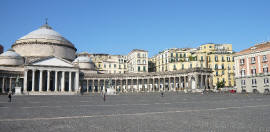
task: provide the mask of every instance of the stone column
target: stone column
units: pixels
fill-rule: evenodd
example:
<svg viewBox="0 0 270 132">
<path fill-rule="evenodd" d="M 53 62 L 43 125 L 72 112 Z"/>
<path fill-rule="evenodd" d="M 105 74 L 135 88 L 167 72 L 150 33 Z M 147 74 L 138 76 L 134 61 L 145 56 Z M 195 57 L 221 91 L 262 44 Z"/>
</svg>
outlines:
<svg viewBox="0 0 270 132">
<path fill-rule="evenodd" d="M 169 91 L 171 91 L 171 77 L 170 76 L 168 81 L 169 83 Z"/>
<path fill-rule="evenodd" d="M 123 88 L 123 82 L 122 81 L 124 80 L 120 79 L 120 91 L 122 94 Z"/>
<path fill-rule="evenodd" d="M 210 75 L 210 89 L 213 89 L 213 77 L 214 76 Z"/>
<path fill-rule="evenodd" d="M 71 92 L 72 90 L 72 86 L 71 88 L 72 82 L 72 72 L 69 72 L 69 87 L 68 91 Z"/>
<path fill-rule="evenodd" d="M 58 91 L 58 71 L 55 71 L 55 87 L 54 92 Z"/>
<path fill-rule="evenodd" d="M 161 91 L 160 82 L 160 78 L 158 78 L 158 83 L 159 93 Z"/>
<path fill-rule="evenodd" d="M 48 69 L 47 74 L 47 93 L 49 91 L 50 87 L 50 71 Z"/>
<path fill-rule="evenodd" d="M 115 87 L 114 85 L 116 92 L 117 90 L 117 79 L 115 79 L 115 85 L 114 83 Z"/>
<path fill-rule="evenodd" d="M 39 84 L 39 92 L 42 92 L 42 87 L 43 83 L 42 85 L 43 79 L 43 70 L 40 70 Z"/>
<path fill-rule="evenodd" d="M 176 91 L 176 77 L 174 77 L 174 83 L 173 87 L 174 85 L 174 90 L 172 91 Z"/>
<path fill-rule="evenodd" d="M 195 75 L 195 89 L 198 89 L 199 77 L 199 75 Z"/>
<path fill-rule="evenodd" d="M 5 93 L 5 88 L 4 90 L 5 84 L 5 78 L 3 76 L 2 83 L 2 93 Z"/>
<path fill-rule="evenodd" d="M 87 93 L 89 93 L 89 80 L 87 78 L 86 82 L 87 82 L 86 86 L 87 90 Z"/>
<path fill-rule="evenodd" d="M 63 70 L 62 72 L 61 85 L 61 92 L 64 92 L 65 90 L 65 72 Z"/>
<path fill-rule="evenodd" d="M 208 75 L 206 75 L 205 78 L 205 89 L 208 89 Z"/>
<path fill-rule="evenodd" d="M 155 91 L 154 86 L 155 88 L 155 78 L 152 78 L 152 86 L 151 91 Z"/>
<path fill-rule="evenodd" d="M 133 81 L 133 77 L 131 80 L 131 87 L 133 93 L 134 90 Z"/>
<path fill-rule="evenodd" d="M 201 74 L 200 87 L 200 89 L 203 89 L 203 74 Z"/>
<path fill-rule="evenodd" d="M 75 75 L 75 91 L 78 91 L 79 87 L 79 71 L 77 71 Z"/>
<path fill-rule="evenodd" d="M 94 85 L 95 81 L 96 80 L 92 79 L 92 85 L 91 83 L 92 93 L 96 92 L 95 91 L 95 86 Z"/>
<path fill-rule="evenodd" d="M 129 90 L 128 89 L 128 79 L 126 79 L 126 84 L 125 91 Z"/>
<path fill-rule="evenodd" d="M 147 78 L 147 91 L 150 92 L 150 78 Z"/>
<path fill-rule="evenodd" d="M 186 81 L 187 77 L 186 76 L 182 76 L 184 77 L 183 88 L 185 91 L 188 87 L 187 86 L 187 79 Z"/>
<path fill-rule="evenodd" d="M 140 80 L 142 80 L 142 86 L 141 91 L 145 92 L 145 79 L 144 78 Z"/>
<path fill-rule="evenodd" d="M 136 90 L 137 92 L 140 91 L 139 84 L 139 79 L 137 77 L 137 83 Z"/>
<path fill-rule="evenodd" d="M 98 88 L 98 92 L 101 92 L 100 83 L 100 79 L 98 79 L 98 83 L 97 88 Z"/>
<path fill-rule="evenodd" d="M 32 92 L 34 92 L 35 86 L 35 70 L 32 70 Z"/>
<path fill-rule="evenodd" d="M 27 92 L 27 78 L 28 70 L 25 70 L 24 73 L 24 88 L 23 92 Z M 4 77 L 3 79 L 3 85 L 4 83 Z M 4 88 L 4 87 L 3 86 L 3 88 Z"/>
<path fill-rule="evenodd" d="M 163 78 L 163 91 L 165 91 L 165 86 L 166 88 L 165 84 L 166 85 L 165 81 L 166 83 L 166 78 Z"/>
<path fill-rule="evenodd" d="M 11 92 L 12 87 L 11 83 L 12 85 L 12 78 L 8 79 L 10 80 L 9 85 L 9 92 Z"/>
<path fill-rule="evenodd" d="M 106 79 L 102 80 L 104 81 L 103 84 L 103 91 L 106 92 Z"/>
</svg>

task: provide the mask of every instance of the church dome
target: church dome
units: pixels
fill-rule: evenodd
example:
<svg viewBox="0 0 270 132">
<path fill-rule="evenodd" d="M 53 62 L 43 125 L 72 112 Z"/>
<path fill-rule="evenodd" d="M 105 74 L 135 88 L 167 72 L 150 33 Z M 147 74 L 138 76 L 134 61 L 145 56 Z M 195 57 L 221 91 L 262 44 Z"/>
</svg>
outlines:
<svg viewBox="0 0 270 132">
<path fill-rule="evenodd" d="M 9 50 L 1 54 L 0 55 L 0 65 L 20 65 L 24 64 L 24 61 L 22 57 L 12 49 Z"/>
<path fill-rule="evenodd" d="M 16 52 L 25 57 L 36 57 L 38 58 L 51 56 L 55 56 L 69 60 L 74 60 L 76 51 L 77 50 L 71 42 L 66 39 L 60 34 L 52 29 L 47 23 L 45 24 L 38 29 L 31 32 L 17 40 L 12 46 L 12 47 Z"/>
<path fill-rule="evenodd" d="M 78 57 L 72 62 L 76 65 L 80 67 L 78 68 L 85 69 L 89 69 L 93 70 L 94 68 L 94 64 L 90 58 L 91 57 L 84 56 L 80 56 Z"/>
<path fill-rule="evenodd" d="M 91 57 L 82 56 L 80 56 L 76 58 L 73 62 L 74 63 L 89 63 L 93 61 L 89 58 Z"/>
</svg>

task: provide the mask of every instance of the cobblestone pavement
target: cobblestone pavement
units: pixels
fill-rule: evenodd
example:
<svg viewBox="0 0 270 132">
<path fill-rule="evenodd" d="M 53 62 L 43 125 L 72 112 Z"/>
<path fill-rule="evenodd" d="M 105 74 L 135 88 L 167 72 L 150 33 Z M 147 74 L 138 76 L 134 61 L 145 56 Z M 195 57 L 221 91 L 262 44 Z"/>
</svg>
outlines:
<svg viewBox="0 0 270 132">
<path fill-rule="evenodd" d="M 6 96 L 0 96 L 0 132 L 34 132 L 41 131 L 48 132 L 52 131 L 54 132 L 58 131 L 67 132 L 72 131 L 80 132 L 84 131 L 91 132 L 177 132 L 232 132 L 236 131 L 247 132 L 270 132 L 270 95 L 251 94 L 247 95 L 241 94 L 220 94 L 216 93 L 208 94 L 194 94 L 172 93 L 165 93 L 164 98 L 157 93 L 140 93 L 136 94 L 126 94 L 114 96 L 108 96 L 104 103 L 102 96 L 98 94 L 94 95 L 74 96 L 13 96 L 11 104 Z"/>
</svg>

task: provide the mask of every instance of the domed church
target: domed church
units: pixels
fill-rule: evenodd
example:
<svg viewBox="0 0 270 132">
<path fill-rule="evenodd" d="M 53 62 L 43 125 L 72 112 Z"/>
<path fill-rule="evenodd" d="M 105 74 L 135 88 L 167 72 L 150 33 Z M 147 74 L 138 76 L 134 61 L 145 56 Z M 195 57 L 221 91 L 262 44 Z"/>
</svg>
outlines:
<svg viewBox="0 0 270 132">
<path fill-rule="evenodd" d="M 0 79 L 1 89 L 0 93 L 14 92 L 16 87 L 20 88 L 20 93 L 27 94 L 35 94 L 39 93 L 48 94 L 52 93 L 71 94 L 77 93 L 79 88 L 79 70 L 82 65 L 82 69 L 87 69 L 93 73 L 97 72 L 92 68 L 94 67 L 92 63 L 90 58 L 84 57 L 89 63 L 85 65 L 85 61 L 80 62 L 75 60 L 79 60 L 83 57 L 76 58 L 76 53 L 77 49 L 75 47 L 72 43 L 57 32 L 46 22 L 46 23 L 37 29 L 18 39 L 12 46 L 13 47 L 0 55 Z"/>
</svg>

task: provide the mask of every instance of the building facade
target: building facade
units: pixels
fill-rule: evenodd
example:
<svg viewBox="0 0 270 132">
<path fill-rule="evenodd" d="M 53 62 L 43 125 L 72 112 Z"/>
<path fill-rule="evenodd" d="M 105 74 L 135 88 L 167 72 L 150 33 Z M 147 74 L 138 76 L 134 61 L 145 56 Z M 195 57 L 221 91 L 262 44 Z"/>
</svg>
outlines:
<svg viewBox="0 0 270 132">
<path fill-rule="evenodd" d="M 237 92 L 246 92 L 250 93 L 252 92 L 257 93 L 255 92 L 264 93 L 264 92 L 268 93 L 270 88 L 269 85 L 270 74 L 269 71 L 270 59 L 269 61 L 270 55 L 270 42 L 266 42 L 266 43 L 257 44 L 249 48 L 244 50 L 237 53 L 235 57 L 235 66 L 236 66 L 235 70 L 236 76 L 235 74 L 236 82 Z"/>
<path fill-rule="evenodd" d="M 157 72 L 170 71 L 175 71 L 184 69 L 195 68 L 211 68 L 213 71 L 214 76 L 213 77 L 213 84 L 215 87 L 218 82 L 223 81 L 225 85 L 225 86 L 230 87 L 234 86 L 234 60 L 233 55 L 234 57 L 234 53 L 232 50 L 232 45 L 230 44 L 206 44 L 202 45 L 198 48 L 176 48 L 165 50 L 154 56 L 150 59 L 150 63 L 151 65 L 150 69 Z"/>
<path fill-rule="evenodd" d="M 147 51 L 137 49 L 132 51 L 126 56 L 117 55 L 95 54 L 81 53 L 76 55 L 76 50 L 77 50 L 73 44 L 51 28 L 46 22 L 44 25 L 17 40 L 12 46 L 13 47 L 0 55 L 0 92 L 1 94 L 12 92 L 23 94 L 25 95 L 42 94 L 46 95 L 55 94 L 63 95 L 68 94 L 78 94 L 82 92 L 99 92 L 106 91 L 107 80 L 113 80 L 113 88 L 119 92 L 139 92 L 162 91 L 176 91 L 180 90 L 184 91 L 201 91 L 207 89 L 212 89 L 212 71 L 208 68 L 191 68 L 187 70 L 182 70 L 170 72 L 156 72 L 148 73 L 148 55 Z"/>
<path fill-rule="evenodd" d="M 127 59 L 128 72 L 131 73 L 147 73 L 148 71 L 148 52 L 144 50 L 136 49 L 133 50 L 128 54 Z"/>
</svg>

